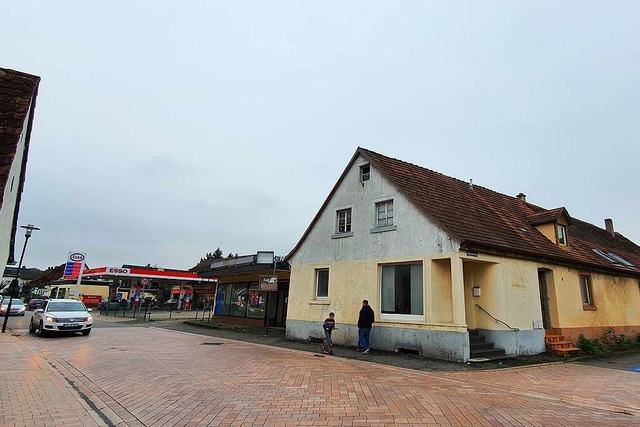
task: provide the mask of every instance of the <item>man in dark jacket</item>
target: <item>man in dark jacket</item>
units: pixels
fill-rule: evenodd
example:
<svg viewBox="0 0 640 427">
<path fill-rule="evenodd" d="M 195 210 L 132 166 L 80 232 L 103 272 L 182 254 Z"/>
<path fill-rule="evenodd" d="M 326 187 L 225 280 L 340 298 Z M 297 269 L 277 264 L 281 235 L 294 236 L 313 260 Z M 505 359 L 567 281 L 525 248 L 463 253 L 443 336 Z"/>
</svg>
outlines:
<svg viewBox="0 0 640 427">
<path fill-rule="evenodd" d="M 372 326 L 375 320 L 374 313 L 372 309 L 369 305 L 367 300 L 363 300 L 361 309 L 359 313 L 358 324 L 358 337 L 359 335 L 358 347 L 362 352 L 362 354 L 369 354 L 370 336 Z"/>
</svg>

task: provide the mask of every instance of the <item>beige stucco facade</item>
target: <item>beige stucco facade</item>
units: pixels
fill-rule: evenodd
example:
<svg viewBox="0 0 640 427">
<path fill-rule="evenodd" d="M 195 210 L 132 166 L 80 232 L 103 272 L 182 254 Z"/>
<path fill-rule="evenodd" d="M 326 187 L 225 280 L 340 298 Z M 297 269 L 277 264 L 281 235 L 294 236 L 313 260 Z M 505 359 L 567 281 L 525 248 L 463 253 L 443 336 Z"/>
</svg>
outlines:
<svg viewBox="0 0 640 427">
<path fill-rule="evenodd" d="M 601 337 L 608 328 L 613 328 L 618 333 L 635 334 L 640 333 L 640 282 L 637 278 L 590 272 L 583 269 L 564 267 L 553 267 L 549 275 L 553 279 L 549 285 L 552 327 L 560 330 L 568 338 L 575 341 L 582 334 L 591 338 Z M 590 276 L 592 295 L 593 307 L 585 307 L 582 302 L 580 287 L 580 275 L 586 275 Z"/>
</svg>

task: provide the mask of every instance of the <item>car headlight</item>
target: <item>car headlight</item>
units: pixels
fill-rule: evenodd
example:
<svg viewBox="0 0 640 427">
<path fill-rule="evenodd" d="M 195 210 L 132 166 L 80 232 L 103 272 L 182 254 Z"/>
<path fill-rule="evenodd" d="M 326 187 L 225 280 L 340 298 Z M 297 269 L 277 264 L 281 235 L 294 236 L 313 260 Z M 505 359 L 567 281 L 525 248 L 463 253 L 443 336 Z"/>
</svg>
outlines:
<svg viewBox="0 0 640 427">
<path fill-rule="evenodd" d="M 47 316 L 46 318 L 47 322 L 53 323 L 57 323 L 57 318 L 53 316 Z"/>
<path fill-rule="evenodd" d="M 87 316 L 86 321 L 91 321 L 93 320 L 92 315 L 88 315 L 88 318 Z"/>
</svg>

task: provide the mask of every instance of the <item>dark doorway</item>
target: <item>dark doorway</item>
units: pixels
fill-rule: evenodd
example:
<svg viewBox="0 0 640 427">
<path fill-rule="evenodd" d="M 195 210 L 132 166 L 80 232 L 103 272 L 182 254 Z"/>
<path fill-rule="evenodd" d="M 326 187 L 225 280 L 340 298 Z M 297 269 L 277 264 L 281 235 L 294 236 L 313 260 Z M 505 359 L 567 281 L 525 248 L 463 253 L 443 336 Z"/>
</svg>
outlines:
<svg viewBox="0 0 640 427">
<path fill-rule="evenodd" d="M 548 274 L 552 271 L 551 270 L 545 269 L 538 269 L 539 288 L 543 322 L 543 326 L 546 331 L 552 328 L 549 304 L 549 297 L 547 281 Z"/>
</svg>

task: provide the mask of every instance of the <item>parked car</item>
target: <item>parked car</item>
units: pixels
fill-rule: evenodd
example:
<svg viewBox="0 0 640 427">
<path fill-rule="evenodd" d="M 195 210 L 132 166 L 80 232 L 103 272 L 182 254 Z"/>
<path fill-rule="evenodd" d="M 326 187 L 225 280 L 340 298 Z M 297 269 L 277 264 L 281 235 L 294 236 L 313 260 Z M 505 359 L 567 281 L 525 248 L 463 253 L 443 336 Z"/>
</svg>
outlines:
<svg viewBox="0 0 640 427">
<path fill-rule="evenodd" d="M 38 336 L 45 336 L 51 333 L 68 332 L 79 332 L 85 336 L 89 335 L 91 331 L 93 320 L 91 313 L 92 309 L 87 309 L 85 305 L 79 301 L 71 299 L 52 299 L 45 300 L 39 308 L 35 310 L 30 321 L 29 332 L 34 333 L 38 332 Z"/>
<path fill-rule="evenodd" d="M 27 309 L 29 310 L 33 310 L 37 309 L 44 300 L 39 298 L 35 298 L 30 300 L 29 301 L 27 304 Z"/>
<path fill-rule="evenodd" d="M 9 315 L 24 316 L 26 311 L 25 305 L 23 301 L 15 298 L 11 300 L 11 304 L 9 309 L 9 299 L 5 297 L 0 304 L 0 315 L 4 316 L 8 308 L 9 310 Z"/>
</svg>

